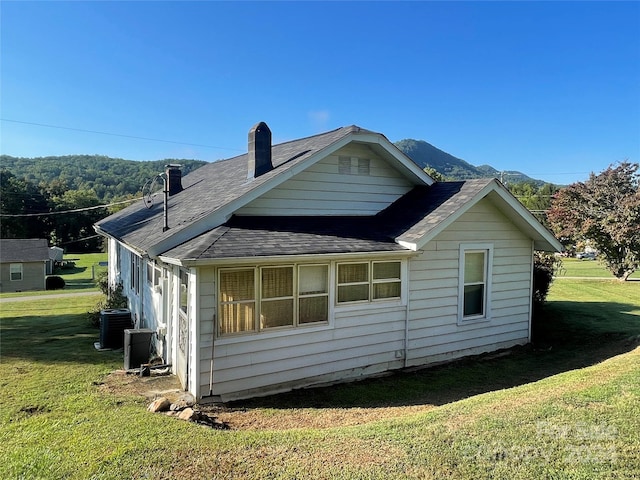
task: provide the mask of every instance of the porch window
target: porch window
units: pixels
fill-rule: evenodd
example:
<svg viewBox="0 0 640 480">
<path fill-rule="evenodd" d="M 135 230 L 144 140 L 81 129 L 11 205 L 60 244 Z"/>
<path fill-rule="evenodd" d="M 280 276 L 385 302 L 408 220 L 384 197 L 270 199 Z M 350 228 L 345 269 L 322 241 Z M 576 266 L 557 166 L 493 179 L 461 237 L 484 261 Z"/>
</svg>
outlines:
<svg viewBox="0 0 640 480">
<path fill-rule="evenodd" d="M 159 285 L 162 277 L 162 272 L 160 268 L 156 262 L 152 260 L 148 260 L 146 266 L 146 280 L 149 285 L 155 287 Z"/>
<path fill-rule="evenodd" d="M 364 302 L 398 298 L 401 298 L 401 261 L 373 261 L 372 262 L 350 263 L 338 263 L 337 268 L 337 303 L 343 303 Z"/>
<path fill-rule="evenodd" d="M 188 305 L 189 283 L 189 276 L 187 271 L 183 269 L 180 269 L 179 277 L 180 279 L 180 311 L 186 315 L 188 311 Z"/>
<path fill-rule="evenodd" d="M 220 335 L 235 334 L 256 331 L 264 331 L 277 328 L 293 328 L 309 324 L 327 322 L 329 314 L 329 265 L 288 265 L 284 266 L 255 267 L 239 269 L 220 269 L 219 274 L 219 324 L 218 331 Z"/>
<path fill-rule="evenodd" d="M 354 302 L 361 301 L 368 301 L 370 297 L 369 294 L 369 262 L 361 263 L 338 264 L 337 269 L 338 299 L 338 303 Z"/>
<path fill-rule="evenodd" d="M 459 313 L 460 320 L 481 319 L 488 319 L 490 295 L 489 297 L 490 285 L 490 273 L 492 260 L 492 249 L 489 245 L 483 248 L 477 248 L 481 246 L 461 246 L 460 265 L 460 274 Z"/>
<path fill-rule="evenodd" d="M 234 270 L 224 270 L 220 272 L 220 334 L 230 334 L 251 331 L 255 330 L 255 318 L 256 312 L 255 289 L 254 277 L 255 269 Z"/>
<path fill-rule="evenodd" d="M 381 299 L 400 298 L 401 294 L 401 269 L 400 262 L 372 262 L 372 269 L 373 273 L 372 277 L 373 300 Z"/>
<path fill-rule="evenodd" d="M 13 281 L 22 281 L 23 279 L 23 264 L 21 263 L 11 263 L 10 266 L 10 280 Z"/>
<path fill-rule="evenodd" d="M 140 258 L 132 252 L 130 254 L 130 287 L 137 295 L 140 291 Z"/>
<path fill-rule="evenodd" d="M 298 268 L 298 323 L 304 324 L 328 321 L 328 298 L 329 294 L 328 283 L 328 265 L 305 265 Z"/>
<path fill-rule="evenodd" d="M 261 294 L 260 317 L 260 326 L 262 329 L 275 327 L 293 326 L 294 316 L 293 267 L 269 267 L 261 269 Z"/>
<path fill-rule="evenodd" d="M 149 260 L 148 260 L 146 264 L 146 280 L 148 285 L 152 286 L 153 284 L 153 261 Z"/>
</svg>

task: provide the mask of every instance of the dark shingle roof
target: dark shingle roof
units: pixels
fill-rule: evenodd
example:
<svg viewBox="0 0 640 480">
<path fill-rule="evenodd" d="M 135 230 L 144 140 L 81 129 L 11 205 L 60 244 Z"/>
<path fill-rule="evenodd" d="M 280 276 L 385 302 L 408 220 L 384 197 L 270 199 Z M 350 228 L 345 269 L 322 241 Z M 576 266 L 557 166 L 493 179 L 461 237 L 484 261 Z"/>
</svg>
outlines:
<svg viewBox="0 0 640 480">
<path fill-rule="evenodd" d="M 0 262 L 4 263 L 13 262 L 36 262 L 49 260 L 49 251 L 48 244 L 46 239 L 0 239 Z"/>
<path fill-rule="evenodd" d="M 313 136 L 272 146 L 272 156 L 273 170 L 251 180 L 247 180 L 247 154 L 208 164 L 183 177 L 182 182 L 184 189 L 181 193 L 171 196 L 168 201 L 170 230 L 163 233 L 163 208 L 161 196 L 157 196 L 155 204 L 148 210 L 141 201 L 104 219 L 96 224 L 102 231 L 142 251 L 146 251 L 157 243 L 199 220 L 213 213 L 278 175 L 307 159 L 314 154 L 352 133 L 374 133 L 356 126 L 350 126 Z"/>
<path fill-rule="evenodd" d="M 299 255 L 407 251 L 396 240 L 415 241 L 421 234 L 425 234 L 459 209 L 493 179 L 459 182 L 443 182 L 428 186 L 417 186 L 377 215 L 357 217 L 351 216 L 303 217 L 271 216 L 267 217 L 235 216 L 227 223 L 164 253 L 168 257 L 183 259 L 213 259 L 283 255 Z"/>
</svg>

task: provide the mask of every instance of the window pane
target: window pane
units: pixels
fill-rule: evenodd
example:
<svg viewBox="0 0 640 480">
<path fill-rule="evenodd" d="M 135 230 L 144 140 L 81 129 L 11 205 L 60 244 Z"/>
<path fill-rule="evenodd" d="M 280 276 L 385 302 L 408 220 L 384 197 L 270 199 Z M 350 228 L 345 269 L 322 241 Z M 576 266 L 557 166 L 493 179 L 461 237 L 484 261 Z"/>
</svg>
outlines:
<svg viewBox="0 0 640 480">
<path fill-rule="evenodd" d="M 475 283 L 484 281 L 484 262 L 485 256 L 484 252 L 465 252 L 464 279 L 464 283 Z"/>
<path fill-rule="evenodd" d="M 22 280 L 23 269 L 23 265 L 20 263 L 16 264 L 10 264 L 10 280 L 14 281 L 18 280 Z"/>
<path fill-rule="evenodd" d="M 248 270 L 221 272 L 220 279 L 220 286 L 221 302 L 248 300 L 253 300 L 255 295 L 254 284 L 254 269 Z"/>
<path fill-rule="evenodd" d="M 253 331 L 255 328 L 255 302 L 246 302 L 248 303 L 232 304 L 225 304 L 221 306 L 220 334 L 226 334 Z"/>
<path fill-rule="evenodd" d="M 349 302 L 365 300 L 369 300 L 369 284 L 359 285 L 338 286 L 338 302 Z"/>
<path fill-rule="evenodd" d="M 373 280 L 382 279 L 400 279 L 400 262 L 384 262 L 382 263 L 373 263 Z"/>
<path fill-rule="evenodd" d="M 484 285 L 470 285 L 464 287 L 464 316 L 481 315 L 484 313 Z"/>
<path fill-rule="evenodd" d="M 299 270 L 299 294 L 302 295 L 322 293 L 328 293 L 328 266 L 324 265 L 319 266 L 301 266 Z"/>
<path fill-rule="evenodd" d="M 361 263 L 359 264 L 338 264 L 338 284 L 361 282 L 368 282 L 368 263 Z"/>
<path fill-rule="evenodd" d="M 299 323 L 302 324 L 318 322 L 326 322 L 328 319 L 328 296 L 319 296 L 317 297 L 299 298 Z"/>
<path fill-rule="evenodd" d="M 151 262 L 147 262 L 146 265 L 146 279 L 148 284 L 152 284 L 153 282 L 153 266 Z"/>
<path fill-rule="evenodd" d="M 293 299 L 285 299 L 283 300 L 275 300 L 263 301 L 261 305 L 261 328 L 268 328 L 286 326 L 293 326 Z"/>
<path fill-rule="evenodd" d="M 400 282 L 386 282 L 384 283 L 377 283 L 373 285 L 373 299 L 394 298 L 400 298 L 401 284 Z"/>
<path fill-rule="evenodd" d="M 293 295 L 293 267 L 287 267 L 285 268 L 266 268 L 262 269 L 262 297 L 265 298 L 284 297 Z"/>
</svg>

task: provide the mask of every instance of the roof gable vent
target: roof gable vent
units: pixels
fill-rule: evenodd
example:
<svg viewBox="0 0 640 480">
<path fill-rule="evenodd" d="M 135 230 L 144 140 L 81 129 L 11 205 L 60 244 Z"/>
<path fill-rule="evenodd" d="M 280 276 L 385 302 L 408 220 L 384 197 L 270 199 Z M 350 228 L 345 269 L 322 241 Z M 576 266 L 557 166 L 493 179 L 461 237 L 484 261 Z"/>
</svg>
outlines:
<svg viewBox="0 0 640 480">
<path fill-rule="evenodd" d="M 248 136 L 248 173 L 247 178 L 250 179 L 261 176 L 273 169 L 272 161 L 271 138 L 271 131 L 265 122 L 260 122 L 250 129 Z"/>
</svg>

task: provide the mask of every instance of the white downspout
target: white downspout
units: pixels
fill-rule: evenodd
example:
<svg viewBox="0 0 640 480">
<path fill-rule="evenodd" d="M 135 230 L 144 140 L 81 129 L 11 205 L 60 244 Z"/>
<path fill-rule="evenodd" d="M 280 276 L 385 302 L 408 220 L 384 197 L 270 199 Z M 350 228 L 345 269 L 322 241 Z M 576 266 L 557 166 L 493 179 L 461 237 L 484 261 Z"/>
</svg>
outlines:
<svg viewBox="0 0 640 480">
<path fill-rule="evenodd" d="M 531 254 L 530 277 L 529 305 L 528 333 L 528 343 L 532 343 L 532 331 L 533 313 L 534 305 L 533 296 L 534 288 L 533 284 L 534 274 L 534 266 L 535 262 L 534 257 L 534 239 L 531 242 Z"/>
<path fill-rule="evenodd" d="M 409 343 L 409 325 L 410 303 L 410 272 L 411 258 L 407 259 L 406 282 L 406 296 L 405 319 L 404 349 L 404 359 L 403 364 L 405 369 L 408 365 Z"/>
</svg>

